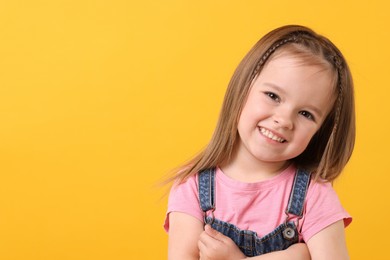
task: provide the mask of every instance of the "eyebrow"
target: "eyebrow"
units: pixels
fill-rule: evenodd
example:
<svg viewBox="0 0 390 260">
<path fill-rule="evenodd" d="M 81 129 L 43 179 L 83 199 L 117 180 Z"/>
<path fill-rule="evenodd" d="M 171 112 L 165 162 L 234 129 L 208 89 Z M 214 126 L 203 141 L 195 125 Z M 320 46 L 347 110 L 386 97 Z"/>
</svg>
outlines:
<svg viewBox="0 0 390 260">
<path fill-rule="evenodd" d="M 279 92 L 283 94 L 286 94 L 286 92 L 280 87 L 274 84 L 269 82 L 266 82 L 263 84 L 274 89 Z M 307 105 L 307 106 L 309 109 L 314 111 L 318 116 L 323 117 L 323 115 L 322 111 L 318 108 L 314 106 L 310 105 Z"/>
<path fill-rule="evenodd" d="M 276 85 L 272 83 L 266 82 L 263 84 L 276 90 L 277 90 L 277 91 L 282 93 L 285 94 L 285 92 L 282 88 L 277 85 Z"/>
</svg>

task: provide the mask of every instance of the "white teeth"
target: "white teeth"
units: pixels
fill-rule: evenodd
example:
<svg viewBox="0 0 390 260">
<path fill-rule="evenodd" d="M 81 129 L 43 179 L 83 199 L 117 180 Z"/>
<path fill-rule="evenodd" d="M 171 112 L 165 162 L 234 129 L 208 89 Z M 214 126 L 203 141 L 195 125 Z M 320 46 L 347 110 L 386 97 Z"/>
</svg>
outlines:
<svg viewBox="0 0 390 260">
<path fill-rule="evenodd" d="M 282 143 L 285 141 L 285 140 L 275 135 L 270 131 L 261 127 L 260 128 L 260 132 L 265 136 L 272 140 Z"/>
</svg>

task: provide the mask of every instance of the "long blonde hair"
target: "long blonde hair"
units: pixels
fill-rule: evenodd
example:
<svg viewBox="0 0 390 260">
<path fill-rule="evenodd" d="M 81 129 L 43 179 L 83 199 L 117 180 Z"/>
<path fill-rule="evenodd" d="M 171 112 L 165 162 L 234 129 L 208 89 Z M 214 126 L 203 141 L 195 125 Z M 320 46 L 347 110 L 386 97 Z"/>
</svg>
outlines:
<svg viewBox="0 0 390 260">
<path fill-rule="evenodd" d="M 189 177 L 205 169 L 216 167 L 232 156 L 233 150 L 238 140 L 237 123 L 249 92 L 253 79 L 259 74 L 266 63 L 275 51 L 286 47 L 300 49 L 317 59 L 319 58 L 329 65 L 334 70 L 335 80 L 336 100 L 332 109 L 321 127 L 313 137 L 305 151 L 297 157 L 291 160 L 298 166 L 312 171 L 315 179 L 321 178 L 327 181 L 331 181 L 338 177 L 350 158 L 353 150 L 355 139 L 355 117 L 353 83 L 349 68 L 342 54 L 332 42 L 323 36 L 306 27 L 297 25 L 288 25 L 273 30 L 260 39 L 242 60 L 236 69 L 230 81 L 227 89 L 217 125 L 212 137 L 205 149 L 179 168 L 174 175 L 168 182 L 174 180 L 182 183 Z"/>
</svg>

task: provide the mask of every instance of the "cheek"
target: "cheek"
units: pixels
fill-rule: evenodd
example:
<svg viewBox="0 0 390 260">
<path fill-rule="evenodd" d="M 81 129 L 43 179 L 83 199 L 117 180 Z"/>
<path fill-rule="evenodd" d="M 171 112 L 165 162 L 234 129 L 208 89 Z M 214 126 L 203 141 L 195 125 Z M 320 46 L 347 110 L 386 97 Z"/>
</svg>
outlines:
<svg viewBox="0 0 390 260">
<path fill-rule="evenodd" d="M 241 113 L 241 114 L 238 120 L 237 129 L 239 132 L 240 133 L 244 132 L 248 125 L 248 121 L 249 121 L 247 117 L 249 117 L 245 114 L 247 113 Z"/>
<path fill-rule="evenodd" d="M 262 100 L 248 99 L 244 107 L 243 108 L 241 115 L 244 121 L 245 120 L 254 120 L 258 119 L 264 115 L 265 111 L 270 111 L 270 108 L 262 102 L 260 101 Z"/>
<path fill-rule="evenodd" d="M 302 127 L 303 129 L 304 130 L 300 132 L 300 138 L 302 146 L 307 146 L 317 132 L 319 128 L 311 126 L 305 126 L 307 127 Z"/>
<path fill-rule="evenodd" d="M 238 126 L 247 124 L 252 120 L 254 116 L 253 115 L 253 110 L 248 102 L 247 102 L 243 108 L 240 115 L 238 119 Z"/>
</svg>

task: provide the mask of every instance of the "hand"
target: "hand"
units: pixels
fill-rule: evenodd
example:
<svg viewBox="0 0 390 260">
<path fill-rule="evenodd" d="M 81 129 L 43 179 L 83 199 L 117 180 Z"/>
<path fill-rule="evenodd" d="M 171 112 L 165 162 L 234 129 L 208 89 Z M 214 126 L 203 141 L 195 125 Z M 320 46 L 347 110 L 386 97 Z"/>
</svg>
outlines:
<svg viewBox="0 0 390 260">
<path fill-rule="evenodd" d="M 201 234 L 198 242 L 198 246 L 200 255 L 200 260 L 231 260 L 246 259 L 245 255 L 242 253 L 238 247 L 230 238 L 215 230 L 209 225 L 205 225 L 205 229 Z"/>
</svg>

